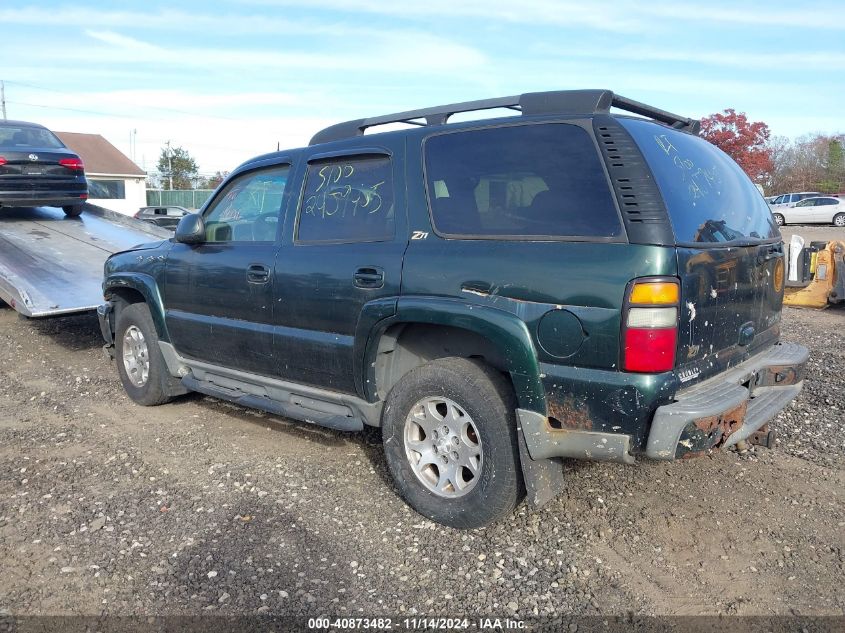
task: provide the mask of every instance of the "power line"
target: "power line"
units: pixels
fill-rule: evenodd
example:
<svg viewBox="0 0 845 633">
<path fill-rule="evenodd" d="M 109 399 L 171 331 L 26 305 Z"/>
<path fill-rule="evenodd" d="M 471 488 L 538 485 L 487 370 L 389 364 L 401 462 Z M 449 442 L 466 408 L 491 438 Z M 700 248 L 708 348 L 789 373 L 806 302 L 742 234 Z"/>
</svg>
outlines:
<svg viewBox="0 0 845 633">
<path fill-rule="evenodd" d="M 133 119 L 137 119 L 139 117 L 132 115 L 116 114 L 84 109 L 65 107 L 24 102 L 13 100 L 8 100 L 6 103 L 47 109 L 68 111 L 89 114 L 93 114 L 101 116 L 116 117 Z"/>
<path fill-rule="evenodd" d="M 6 83 L 59 94 L 74 95 L 79 94 L 71 92 L 24 82 L 20 82 L 15 80 L 7 80 Z M 192 112 L 171 108 L 144 104 L 144 110 L 156 110 L 192 116 L 197 116 L 197 112 Z M 236 121 L 241 120 L 237 118 L 221 115 L 202 114 L 201 117 L 208 118 Z M 127 115 L 110 115 L 105 113 L 81 110 L 75 110 L 68 108 L 55 107 L 55 109 L 63 109 L 104 115 L 109 116 L 129 116 Z M 51 106 L 35 106 L 38 107 L 53 107 Z M 34 104 L 22 104 L 25 105 L 36 105 Z"/>
</svg>

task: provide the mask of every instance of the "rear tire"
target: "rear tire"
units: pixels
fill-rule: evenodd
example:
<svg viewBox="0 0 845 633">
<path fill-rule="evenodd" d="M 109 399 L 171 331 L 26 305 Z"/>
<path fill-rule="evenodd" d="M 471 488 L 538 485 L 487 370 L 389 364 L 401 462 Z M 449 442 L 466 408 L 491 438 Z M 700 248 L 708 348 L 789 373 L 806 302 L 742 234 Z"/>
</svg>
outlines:
<svg viewBox="0 0 845 633">
<path fill-rule="evenodd" d="M 785 219 L 783 215 L 778 213 L 774 213 L 773 216 L 775 221 L 778 226 L 784 226 L 785 224 Z"/>
<path fill-rule="evenodd" d="M 840 213 L 833 217 L 833 224 L 838 227 L 845 227 L 845 213 Z"/>
<path fill-rule="evenodd" d="M 383 444 L 389 468 L 400 494 L 412 508 L 429 519 L 451 527 L 464 529 L 479 528 L 509 516 L 524 495 L 518 451 L 515 415 L 516 403 L 511 385 L 500 373 L 480 362 L 462 358 L 447 358 L 434 361 L 410 371 L 398 381 L 388 396 L 382 418 Z"/>
<path fill-rule="evenodd" d="M 156 406 L 173 400 L 175 396 L 185 392 L 179 380 L 170 375 L 158 344 L 159 339 L 148 306 L 144 303 L 135 303 L 123 306 L 117 313 L 115 333 L 115 355 L 119 375 L 124 388 L 132 401 L 145 406 Z"/>
<path fill-rule="evenodd" d="M 83 205 L 68 205 L 62 207 L 65 214 L 69 217 L 78 217 L 82 213 L 83 209 Z"/>
</svg>

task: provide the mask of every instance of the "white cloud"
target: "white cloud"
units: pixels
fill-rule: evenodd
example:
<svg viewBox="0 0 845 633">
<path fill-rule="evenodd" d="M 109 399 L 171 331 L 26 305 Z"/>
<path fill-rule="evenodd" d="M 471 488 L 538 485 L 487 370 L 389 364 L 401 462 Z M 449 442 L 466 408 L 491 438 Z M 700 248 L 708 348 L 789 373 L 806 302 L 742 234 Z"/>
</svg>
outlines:
<svg viewBox="0 0 845 633">
<path fill-rule="evenodd" d="M 799 70 L 818 67 L 833 70 L 845 69 L 845 52 L 833 50 L 805 51 L 758 52 L 745 50 L 696 50 L 673 47 L 669 48 L 649 46 L 592 47 L 575 46 L 567 48 L 542 42 L 533 49 L 538 55 L 597 60 L 608 60 L 672 62 L 689 62 L 692 69 L 704 65 L 712 65 L 732 67 L 739 65 L 746 69 L 770 70 L 772 68 Z"/>
<path fill-rule="evenodd" d="M 665 24 L 682 20 L 687 24 L 727 23 L 737 25 L 758 25 L 839 30 L 845 30 L 845 6 L 841 3 L 818 3 L 814 6 L 806 4 L 799 9 L 785 9 L 762 4 L 753 9 L 725 5 L 682 2 L 646 2 L 627 0 L 610 3 L 566 0 L 524 0 L 517 2 L 510 0 L 428 0 L 422 3 L 390 0 L 309 0 L 309 9 L 323 8 L 346 13 L 365 13 L 408 18 L 430 18 L 435 15 L 439 21 L 468 16 L 483 21 L 495 21 L 541 25 L 587 27 L 601 31 L 631 31 L 648 32 Z M 240 0 L 245 5 L 291 7 L 301 7 L 301 0 Z"/>
<path fill-rule="evenodd" d="M 146 53 L 157 52 L 162 52 L 164 49 L 146 42 L 111 31 L 85 29 L 85 35 L 101 42 L 129 51 Z"/>
<path fill-rule="evenodd" d="M 381 72 L 414 72 L 439 75 L 446 66 L 451 72 L 483 65 L 488 59 L 477 49 L 423 32 L 381 32 L 378 36 L 356 40 L 360 45 L 350 52 L 343 51 L 319 52 L 302 50 L 287 52 L 215 47 L 183 47 L 176 45 L 165 48 L 110 31 L 87 30 L 86 34 L 93 39 L 109 46 L 107 53 L 93 46 L 79 46 L 70 50 L 62 48 L 62 57 L 82 63 L 102 63 L 105 58 L 109 63 L 144 66 L 155 63 L 183 68 L 187 67 L 217 70 L 223 68 L 243 70 L 254 73 L 264 69 L 294 70 L 299 69 L 350 70 L 356 71 L 373 70 Z M 48 59 L 57 52 L 47 46 L 33 52 L 30 56 Z"/>
</svg>

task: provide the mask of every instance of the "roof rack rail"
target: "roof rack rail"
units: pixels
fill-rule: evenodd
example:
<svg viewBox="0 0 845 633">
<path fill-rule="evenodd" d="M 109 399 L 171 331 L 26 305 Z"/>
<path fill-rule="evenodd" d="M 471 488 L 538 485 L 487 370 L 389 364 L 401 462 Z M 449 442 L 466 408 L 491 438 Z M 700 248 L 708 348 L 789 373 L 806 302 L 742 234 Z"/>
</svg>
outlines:
<svg viewBox="0 0 845 633">
<path fill-rule="evenodd" d="M 392 123 L 404 123 L 421 126 L 445 124 L 451 116 L 458 113 L 503 108 L 512 109 L 526 116 L 543 115 L 607 114 L 612 107 L 653 119 L 680 130 L 698 134 L 700 127 L 699 121 L 671 113 L 615 94 L 609 90 L 566 90 L 560 91 L 537 92 L 511 96 L 450 104 L 343 122 L 323 129 L 312 137 L 310 145 L 340 140 L 363 135 L 367 128 Z"/>
</svg>

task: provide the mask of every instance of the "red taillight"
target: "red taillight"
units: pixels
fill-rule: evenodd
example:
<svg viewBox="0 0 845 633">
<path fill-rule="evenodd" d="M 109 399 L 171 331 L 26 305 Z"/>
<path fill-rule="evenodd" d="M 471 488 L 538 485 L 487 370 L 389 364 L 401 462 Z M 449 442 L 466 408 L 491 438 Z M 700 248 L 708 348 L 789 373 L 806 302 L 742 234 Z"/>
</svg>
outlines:
<svg viewBox="0 0 845 633">
<path fill-rule="evenodd" d="M 677 280 L 667 279 L 648 279 L 635 282 L 629 286 L 623 320 L 622 340 L 623 354 L 622 367 L 624 371 L 646 373 L 658 373 L 674 369 L 677 342 L 679 291 Z"/>
<path fill-rule="evenodd" d="M 677 340 L 677 328 L 668 328 L 666 329 L 626 329 L 624 354 L 625 362 L 624 371 L 650 373 L 657 373 L 671 370 L 674 366 Z"/>
<path fill-rule="evenodd" d="M 2 166 L 6 164 L 7 163 L 7 159 L 4 157 L 0 156 L 0 166 Z"/>
<path fill-rule="evenodd" d="M 64 158 L 59 160 L 59 165 L 72 170 L 83 170 L 84 168 L 83 161 L 78 158 Z"/>
</svg>

